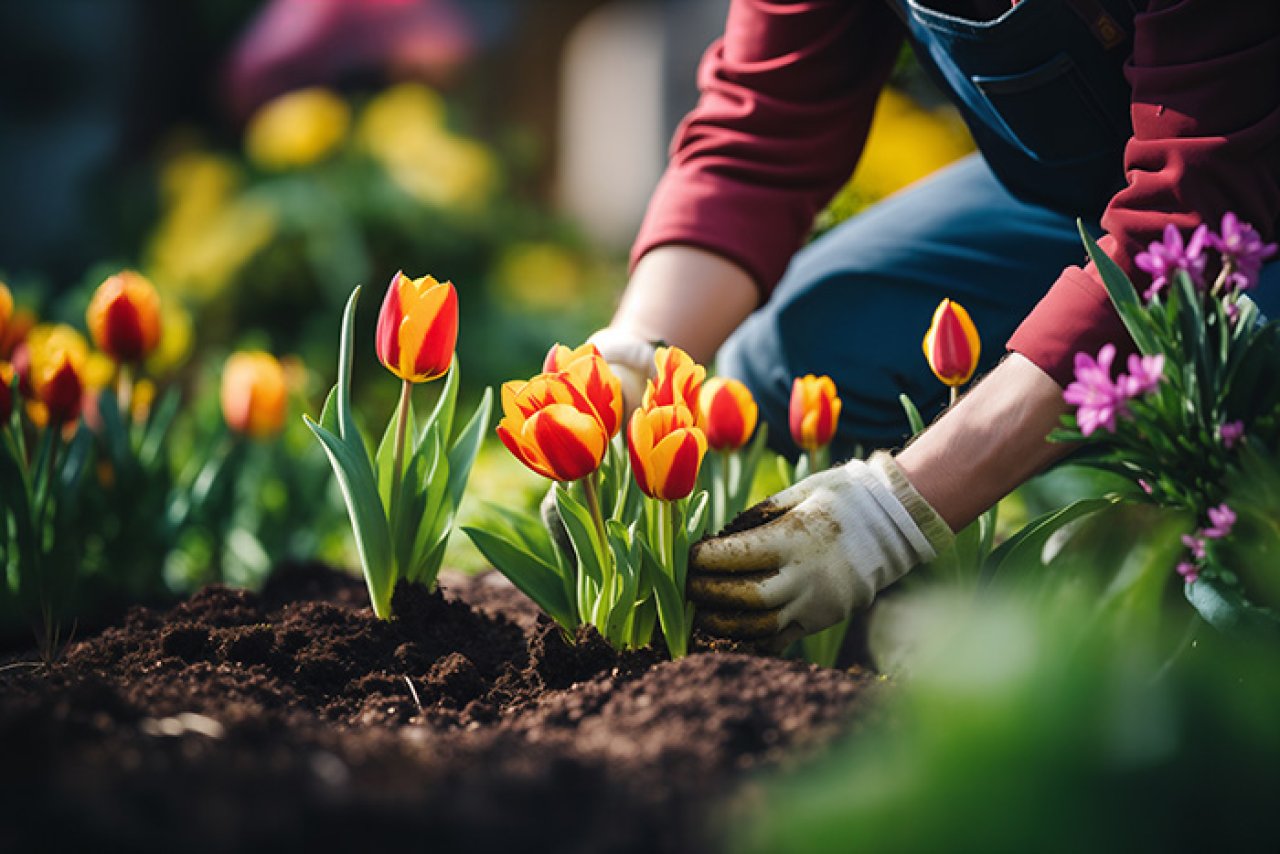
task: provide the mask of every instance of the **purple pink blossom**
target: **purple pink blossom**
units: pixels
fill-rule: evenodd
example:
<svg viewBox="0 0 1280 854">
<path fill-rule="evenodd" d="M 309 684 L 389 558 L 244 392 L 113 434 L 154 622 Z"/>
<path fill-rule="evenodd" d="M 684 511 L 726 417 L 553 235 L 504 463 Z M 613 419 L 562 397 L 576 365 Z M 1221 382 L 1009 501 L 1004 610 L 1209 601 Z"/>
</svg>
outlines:
<svg viewBox="0 0 1280 854">
<path fill-rule="evenodd" d="M 1259 233 L 1250 225 L 1241 222 L 1234 213 L 1228 212 L 1223 216 L 1220 234 L 1209 234 L 1209 243 L 1222 254 L 1225 274 L 1224 282 L 1228 291 L 1247 290 L 1257 283 L 1263 263 L 1277 253 L 1277 245 L 1264 242 Z"/>
<path fill-rule="evenodd" d="M 1198 579 L 1198 569 L 1197 565 L 1189 561 L 1183 561 L 1177 564 L 1176 569 L 1177 573 L 1182 577 L 1186 583 L 1195 583 Z"/>
<path fill-rule="evenodd" d="M 1204 248 L 1211 238 L 1208 227 L 1202 223 L 1194 230 L 1189 240 L 1184 243 L 1182 233 L 1171 223 L 1166 225 L 1162 240 L 1151 243 L 1147 250 L 1136 255 L 1133 260 L 1136 266 L 1151 275 L 1152 283 L 1142 296 L 1149 302 L 1166 289 L 1178 271 L 1184 271 L 1199 289 L 1205 286 L 1205 271 L 1208 259 L 1204 252 Z"/>
<path fill-rule="evenodd" d="M 1210 539 L 1220 539 L 1228 536 L 1237 520 L 1237 515 L 1225 502 L 1216 507 L 1210 508 L 1207 512 L 1210 525 L 1202 531 L 1204 537 Z"/>
<path fill-rule="evenodd" d="M 1064 401 L 1077 407 L 1076 417 L 1078 426 L 1083 436 L 1089 436 L 1101 426 L 1109 432 L 1115 432 L 1117 418 L 1129 415 L 1128 400 L 1150 393 L 1158 386 L 1163 374 L 1164 355 L 1144 356 L 1131 355 L 1128 361 L 1129 374 L 1122 374 L 1114 381 L 1111 377 L 1111 369 L 1116 353 L 1115 346 L 1109 343 L 1101 348 L 1096 359 L 1083 351 L 1075 355 L 1075 380 L 1064 390 Z"/>
<path fill-rule="evenodd" d="M 1220 440 L 1225 448 L 1230 449 L 1243 437 L 1245 430 L 1243 422 L 1238 420 L 1223 423 L 1218 430 Z"/>
</svg>

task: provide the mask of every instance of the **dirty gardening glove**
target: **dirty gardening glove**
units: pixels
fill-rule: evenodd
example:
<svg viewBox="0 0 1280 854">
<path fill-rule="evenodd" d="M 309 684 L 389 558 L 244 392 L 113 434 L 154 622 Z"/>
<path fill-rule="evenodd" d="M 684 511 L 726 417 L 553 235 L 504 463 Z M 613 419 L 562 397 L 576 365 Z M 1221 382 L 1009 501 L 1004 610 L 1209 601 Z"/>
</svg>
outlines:
<svg viewBox="0 0 1280 854">
<path fill-rule="evenodd" d="M 877 592 L 901 577 L 916 564 L 929 561 L 954 538 L 950 528 L 914 489 L 888 452 L 877 452 L 867 461 L 858 460 L 815 474 L 748 510 L 721 535 L 696 544 L 690 556 L 689 597 L 697 604 L 699 624 L 713 633 L 746 639 L 791 640 L 831 626 L 870 604 Z"/>
<path fill-rule="evenodd" d="M 620 382 L 623 398 L 624 426 L 634 410 L 640 406 L 648 380 L 655 370 L 654 360 L 656 345 L 633 333 L 620 329 L 609 327 L 595 332 L 588 338 L 588 342 L 594 344 Z M 553 483 L 542 499 L 539 509 L 542 520 L 562 554 L 573 556 L 573 550 L 555 500 L 555 484 Z"/>
</svg>

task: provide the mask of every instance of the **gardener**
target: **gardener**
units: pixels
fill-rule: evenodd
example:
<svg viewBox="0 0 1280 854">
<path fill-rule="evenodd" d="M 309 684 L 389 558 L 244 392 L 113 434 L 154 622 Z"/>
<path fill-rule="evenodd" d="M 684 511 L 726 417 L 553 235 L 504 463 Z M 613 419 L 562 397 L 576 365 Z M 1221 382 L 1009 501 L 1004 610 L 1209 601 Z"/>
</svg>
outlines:
<svg viewBox="0 0 1280 854">
<path fill-rule="evenodd" d="M 1133 258 L 1171 222 L 1184 231 L 1232 210 L 1273 240 L 1280 195 L 1280 5 L 1246 0 L 929 0 L 733 0 L 724 37 L 709 49 L 700 72 L 701 101 L 683 124 L 633 250 L 633 274 L 612 324 L 593 338 L 633 391 L 651 362 L 650 340 L 677 344 L 702 362 L 718 352 L 720 370 L 748 383 L 775 438 L 784 437 L 791 378 L 808 373 L 832 375 L 844 402 L 835 451 L 894 446 L 904 435 L 899 392 L 928 403 L 938 389 L 919 350 L 922 328 L 943 296 L 967 306 L 985 339 L 1009 341 L 1003 360 L 984 352 L 986 378 L 896 458 L 884 452 L 810 477 L 767 502 L 781 518 L 705 542 L 693 554 L 690 591 L 708 628 L 730 635 L 757 637 L 818 631 L 868 604 L 878 590 L 945 546 L 957 530 L 1067 450 L 1044 439 L 1065 411 L 1061 393 L 1078 350 L 1094 354 L 1107 341 L 1132 348 L 1093 267 L 1076 267 L 1083 254 L 1075 223 L 1081 216 L 1124 270 L 1135 273 Z M 854 169 L 876 101 L 904 38 L 962 111 L 981 152 L 859 215 L 796 254 L 816 214 Z M 1259 289 L 1264 312 L 1275 315 L 1280 282 Z M 1274 263 L 1262 279 L 1278 278 Z"/>
</svg>

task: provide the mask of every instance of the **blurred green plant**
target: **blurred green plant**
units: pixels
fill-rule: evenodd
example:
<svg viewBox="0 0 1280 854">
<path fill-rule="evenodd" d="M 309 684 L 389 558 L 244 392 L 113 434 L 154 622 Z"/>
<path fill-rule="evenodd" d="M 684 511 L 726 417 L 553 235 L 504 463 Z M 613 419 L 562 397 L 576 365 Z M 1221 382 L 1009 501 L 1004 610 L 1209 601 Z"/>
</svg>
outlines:
<svg viewBox="0 0 1280 854">
<path fill-rule="evenodd" d="M 1167 642 L 1108 621 L 1086 591 L 1055 587 L 1039 599 L 1008 593 L 975 599 L 968 590 L 940 589 L 912 596 L 904 606 L 915 629 L 914 648 L 901 662 L 903 677 L 881 689 L 881 724 L 862 731 L 815 762 L 769 783 L 751 800 L 751 815 L 733 816 L 730 850 L 745 852 L 902 851 L 1078 851 L 1261 850 L 1280 837 L 1280 823 L 1270 797 L 1280 786 L 1280 731 L 1273 718 L 1280 699 L 1280 659 L 1274 646 L 1231 642 L 1200 624 L 1195 639 L 1171 667 L 1166 660 Z"/>
</svg>

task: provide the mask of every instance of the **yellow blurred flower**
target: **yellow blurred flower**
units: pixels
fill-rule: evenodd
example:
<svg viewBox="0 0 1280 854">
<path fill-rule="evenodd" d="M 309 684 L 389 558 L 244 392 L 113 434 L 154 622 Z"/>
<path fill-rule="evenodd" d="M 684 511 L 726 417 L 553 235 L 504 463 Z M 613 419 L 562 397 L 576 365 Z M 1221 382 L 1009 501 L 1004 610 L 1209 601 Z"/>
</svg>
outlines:
<svg viewBox="0 0 1280 854">
<path fill-rule="evenodd" d="M 149 244 L 147 272 L 153 279 L 182 297 L 200 302 L 216 296 L 243 266 L 275 236 L 277 216 L 267 204 L 240 196 L 241 174 L 230 160 L 200 151 L 186 151 L 172 158 L 162 171 L 161 182 L 164 210 Z"/>
<path fill-rule="evenodd" d="M 526 242 L 509 245 L 500 256 L 495 274 L 495 283 L 499 297 L 533 309 L 554 309 L 567 307 L 582 296 L 585 278 L 581 265 L 573 253 L 555 244 L 538 242 Z"/>
<path fill-rule="evenodd" d="M 350 124 L 350 109 L 344 100 L 329 89 L 313 87 L 287 93 L 268 102 L 255 113 L 246 129 L 245 146 L 248 158 L 260 168 L 276 171 L 311 165 L 331 154 L 345 140 Z"/>
<path fill-rule="evenodd" d="M 496 186 L 497 168 L 493 154 L 477 141 L 452 134 L 444 125 L 444 105 L 438 94 L 420 84 L 401 84 L 387 90 L 370 101 L 358 120 L 355 133 L 357 144 L 384 167 L 392 181 L 409 195 L 428 205 L 476 207 L 488 199 Z"/>
<path fill-rule="evenodd" d="M 147 371 L 155 376 L 164 376 L 172 372 L 186 362 L 192 352 L 194 344 L 194 327 L 191 313 L 175 299 L 165 298 L 162 310 L 162 333 L 159 345 L 146 362 Z"/>
</svg>

